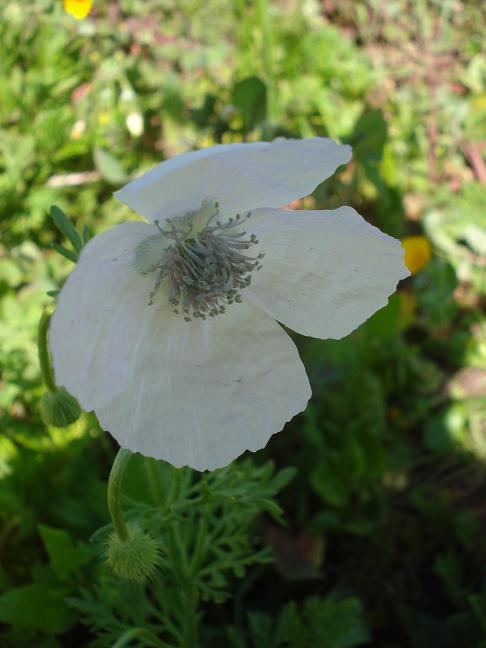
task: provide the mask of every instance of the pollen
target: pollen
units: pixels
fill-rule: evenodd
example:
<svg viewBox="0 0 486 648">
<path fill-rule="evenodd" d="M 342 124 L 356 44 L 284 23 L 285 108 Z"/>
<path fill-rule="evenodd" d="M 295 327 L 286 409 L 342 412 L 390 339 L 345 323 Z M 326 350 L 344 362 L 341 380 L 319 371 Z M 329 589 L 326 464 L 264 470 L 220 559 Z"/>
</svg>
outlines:
<svg viewBox="0 0 486 648">
<path fill-rule="evenodd" d="M 224 313 L 228 305 L 241 302 L 241 290 L 250 285 L 252 272 L 261 268 L 262 253 L 255 256 L 248 255 L 247 251 L 258 242 L 256 236 L 243 230 L 243 224 L 251 218 L 251 211 L 243 216 L 238 214 L 224 222 L 219 218 L 219 206 L 217 202 L 204 201 L 199 210 L 166 220 L 163 227 L 155 220 L 157 233 L 146 238 L 137 249 L 135 257 L 135 268 L 142 273 L 155 273 L 155 283 L 150 295 L 149 305 L 153 305 L 163 281 L 166 282 L 168 299 L 175 313 L 181 314 L 185 321 L 215 316 Z"/>
</svg>

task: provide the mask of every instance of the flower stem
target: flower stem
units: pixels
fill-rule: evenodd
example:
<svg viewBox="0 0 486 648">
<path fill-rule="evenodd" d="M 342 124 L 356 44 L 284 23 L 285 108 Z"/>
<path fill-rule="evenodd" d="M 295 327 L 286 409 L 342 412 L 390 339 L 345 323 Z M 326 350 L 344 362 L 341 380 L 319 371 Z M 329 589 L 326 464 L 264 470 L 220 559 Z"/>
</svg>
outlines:
<svg viewBox="0 0 486 648">
<path fill-rule="evenodd" d="M 52 311 L 45 309 L 39 321 L 37 338 L 39 363 L 43 381 L 47 389 L 51 392 L 56 392 L 56 387 L 48 347 L 48 331 L 52 313 Z"/>
<path fill-rule="evenodd" d="M 108 508 L 116 534 L 122 542 L 126 542 L 130 536 L 123 514 L 121 503 L 122 491 L 122 485 L 124 473 L 132 454 L 129 450 L 120 448 L 116 456 L 111 469 L 108 482 L 107 495 Z"/>
</svg>

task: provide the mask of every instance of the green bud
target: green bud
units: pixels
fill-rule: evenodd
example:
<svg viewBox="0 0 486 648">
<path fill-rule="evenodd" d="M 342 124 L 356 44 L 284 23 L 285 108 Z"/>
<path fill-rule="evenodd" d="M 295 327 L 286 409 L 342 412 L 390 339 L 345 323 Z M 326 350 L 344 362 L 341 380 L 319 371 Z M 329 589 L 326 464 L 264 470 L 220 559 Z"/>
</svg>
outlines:
<svg viewBox="0 0 486 648">
<path fill-rule="evenodd" d="M 158 560 L 158 549 L 157 544 L 154 539 L 137 527 L 130 527 L 127 540 L 121 540 L 115 532 L 110 536 L 107 553 L 107 561 L 114 574 L 121 578 L 123 578 L 133 581 L 144 581 L 152 576 L 156 567 Z"/>
<path fill-rule="evenodd" d="M 63 388 L 58 388 L 53 391 L 49 391 L 45 393 L 41 400 L 40 406 L 43 419 L 46 424 L 54 427 L 63 428 L 68 426 L 78 420 L 81 415 L 82 411 L 76 399 L 72 396 Z"/>
</svg>

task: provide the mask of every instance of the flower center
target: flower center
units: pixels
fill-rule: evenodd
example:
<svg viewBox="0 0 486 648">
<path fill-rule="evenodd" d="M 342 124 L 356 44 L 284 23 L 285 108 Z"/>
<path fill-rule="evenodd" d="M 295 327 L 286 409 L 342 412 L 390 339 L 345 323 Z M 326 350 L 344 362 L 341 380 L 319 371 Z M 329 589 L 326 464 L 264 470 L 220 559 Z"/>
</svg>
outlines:
<svg viewBox="0 0 486 648">
<path fill-rule="evenodd" d="M 204 201 L 199 210 L 166 220 L 164 229 L 155 221 L 159 233 L 148 237 L 138 246 L 135 256 L 135 268 L 142 273 L 155 272 L 155 283 L 150 295 L 150 306 L 163 281 L 167 280 L 168 298 L 176 313 L 182 312 L 185 321 L 199 318 L 204 319 L 224 313 L 227 305 L 241 301 L 240 290 L 250 285 L 252 271 L 261 268 L 260 260 L 265 255 L 259 254 L 254 257 L 247 255 L 246 251 L 258 242 L 255 235 L 240 230 L 242 223 L 251 217 L 250 211 L 244 216 L 237 215 L 224 223 L 218 219 L 219 207 L 217 202 Z"/>
</svg>

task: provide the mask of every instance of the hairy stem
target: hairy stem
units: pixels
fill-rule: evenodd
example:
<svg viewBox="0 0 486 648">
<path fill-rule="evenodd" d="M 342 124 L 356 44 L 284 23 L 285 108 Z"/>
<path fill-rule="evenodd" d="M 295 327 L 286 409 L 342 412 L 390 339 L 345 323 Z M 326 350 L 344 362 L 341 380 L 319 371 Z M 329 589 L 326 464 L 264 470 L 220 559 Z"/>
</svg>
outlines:
<svg viewBox="0 0 486 648">
<path fill-rule="evenodd" d="M 48 333 L 52 312 L 46 309 L 42 314 L 39 321 L 37 338 L 39 363 L 43 381 L 47 389 L 51 392 L 57 391 L 48 348 Z"/>
</svg>

